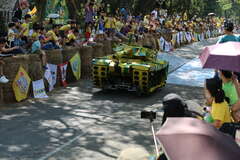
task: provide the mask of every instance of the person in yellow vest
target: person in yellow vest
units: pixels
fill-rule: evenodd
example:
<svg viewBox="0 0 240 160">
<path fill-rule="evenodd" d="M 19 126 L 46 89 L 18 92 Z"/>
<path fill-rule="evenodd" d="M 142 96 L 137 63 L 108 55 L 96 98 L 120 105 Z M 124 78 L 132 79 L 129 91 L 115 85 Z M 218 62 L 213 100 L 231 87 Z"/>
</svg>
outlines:
<svg viewBox="0 0 240 160">
<path fill-rule="evenodd" d="M 105 16 L 104 22 L 105 20 L 105 26 L 106 32 L 110 38 L 112 36 L 114 31 L 113 28 L 113 26 L 116 30 L 116 20 L 110 15 L 106 17 Z"/>
<path fill-rule="evenodd" d="M 59 38 L 57 37 L 58 29 L 58 25 L 53 25 L 53 26 L 52 30 L 49 30 L 46 34 L 46 38 L 48 43 L 49 42 L 53 44 L 54 48 L 59 48 L 56 46 L 59 46 Z"/>
<path fill-rule="evenodd" d="M 71 29 L 76 27 L 76 21 L 72 20 L 71 20 L 67 23 L 69 24 L 63 25 L 64 26 L 60 27 L 59 32 L 59 34 L 62 39 L 66 38 L 66 37 L 68 33 L 68 31 L 72 30 Z"/>
<path fill-rule="evenodd" d="M 41 31 L 40 28 L 41 28 L 39 24 L 35 23 L 33 25 L 33 32 L 31 36 L 31 40 L 32 42 L 39 38 L 40 34 L 41 36 L 40 31 Z"/>
<path fill-rule="evenodd" d="M 22 40 L 26 43 L 28 43 L 28 38 L 30 29 L 31 15 L 27 14 L 26 16 L 25 14 L 24 21 L 24 22 L 21 26 L 23 31 L 23 35 Z"/>
<path fill-rule="evenodd" d="M 74 28 L 76 29 L 71 30 L 67 36 L 66 43 L 67 46 L 73 46 L 77 45 L 77 42 L 76 42 L 79 36 L 79 32 L 78 29 Z"/>
</svg>

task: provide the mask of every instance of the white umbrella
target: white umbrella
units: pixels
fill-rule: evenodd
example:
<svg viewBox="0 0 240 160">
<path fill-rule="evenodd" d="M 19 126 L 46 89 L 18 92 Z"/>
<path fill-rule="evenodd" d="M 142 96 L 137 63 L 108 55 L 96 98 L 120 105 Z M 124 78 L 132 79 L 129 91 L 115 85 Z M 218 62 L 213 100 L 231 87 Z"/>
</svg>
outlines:
<svg viewBox="0 0 240 160">
<path fill-rule="evenodd" d="M 48 17 L 49 18 L 55 19 L 60 17 L 60 15 L 58 14 L 49 14 Z"/>
</svg>

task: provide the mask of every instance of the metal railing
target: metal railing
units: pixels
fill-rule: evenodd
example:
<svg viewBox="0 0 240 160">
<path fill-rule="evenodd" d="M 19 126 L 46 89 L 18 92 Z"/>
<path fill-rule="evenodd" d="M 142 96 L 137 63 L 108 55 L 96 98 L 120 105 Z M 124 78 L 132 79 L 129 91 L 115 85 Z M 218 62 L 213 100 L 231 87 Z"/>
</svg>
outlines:
<svg viewBox="0 0 240 160">
<path fill-rule="evenodd" d="M 14 12 L 9 10 L 0 9 L 0 16 L 2 20 L 0 20 L 6 24 L 9 24 L 7 23 L 11 22 Z"/>
</svg>

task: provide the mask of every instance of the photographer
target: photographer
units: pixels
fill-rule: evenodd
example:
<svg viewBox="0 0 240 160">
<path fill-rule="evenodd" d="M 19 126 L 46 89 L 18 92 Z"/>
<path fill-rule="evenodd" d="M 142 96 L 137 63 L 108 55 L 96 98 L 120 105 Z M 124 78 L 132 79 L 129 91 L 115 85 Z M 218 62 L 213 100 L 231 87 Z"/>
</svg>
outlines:
<svg viewBox="0 0 240 160">
<path fill-rule="evenodd" d="M 195 111 L 189 110 L 189 109 L 185 101 L 179 95 L 171 93 L 173 94 L 171 94 L 166 95 L 163 99 L 163 107 L 164 113 L 162 121 L 162 124 L 164 124 L 164 123 L 168 117 L 191 117 L 195 118 L 202 119 L 202 115 L 199 113 Z"/>
</svg>

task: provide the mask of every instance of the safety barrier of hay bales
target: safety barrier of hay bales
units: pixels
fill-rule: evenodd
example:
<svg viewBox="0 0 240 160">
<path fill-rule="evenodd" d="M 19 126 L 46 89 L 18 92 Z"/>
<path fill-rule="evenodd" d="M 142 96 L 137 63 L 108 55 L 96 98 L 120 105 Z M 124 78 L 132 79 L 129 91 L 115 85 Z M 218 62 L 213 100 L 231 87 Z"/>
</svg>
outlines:
<svg viewBox="0 0 240 160">
<path fill-rule="evenodd" d="M 19 70 L 19 68 L 21 65 L 28 74 L 29 68 L 29 56 L 27 55 L 17 55 L 19 56 L 11 57 L 4 58 L 5 65 L 3 67 L 3 72 L 6 77 L 10 80 L 9 83 L 3 85 L 2 90 L 3 88 L 3 101 L 7 103 L 14 102 L 16 102 L 15 95 L 12 86 L 14 80 Z"/>
<path fill-rule="evenodd" d="M 65 62 L 69 62 L 76 54 L 79 54 L 79 48 L 75 47 L 65 47 L 62 51 L 62 56 L 64 64 Z M 67 83 L 76 82 L 77 80 L 74 75 L 71 67 L 70 63 L 69 63 L 67 69 L 66 79 Z"/>
<path fill-rule="evenodd" d="M 79 48 L 79 52 L 81 56 L 81 75 L 83 76 L 80 76 L 84 79 L 90 79 L 91 77 L 91 70 L 93 55 L 93 47 L 91 46 L 82 46 Z"/>
<path fill-rule="evenodd" d="M 58 50 L 59 49 L 55 50 L 51 50 L 45 51 L 47 59 L 47 63 L 57 65 L 62 64 L 63 62 L 62 50 Z M 55 87 L 61 86 L 61 81 L 60 83 L 61 75 L 59 74 L 57 74 L 57 82 L 55 86 L 57 86 Z"/>
</svg>

